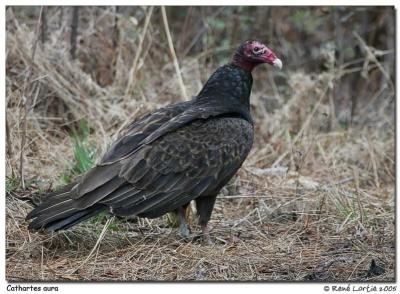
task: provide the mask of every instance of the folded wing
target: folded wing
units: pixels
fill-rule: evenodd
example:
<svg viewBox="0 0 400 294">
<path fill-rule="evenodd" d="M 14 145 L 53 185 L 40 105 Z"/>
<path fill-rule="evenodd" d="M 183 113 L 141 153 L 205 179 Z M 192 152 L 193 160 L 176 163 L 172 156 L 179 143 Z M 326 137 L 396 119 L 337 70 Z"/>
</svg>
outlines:
<svg viewBox="0 0 400 294">
<path fill-rule="evenodd" d="M 239 117 L 232 117 L 206 116 L 200 111 L 188 111 L 184 103 L 179 110 L 163 110 L 165 113 L 157 112 L 128 127 L 127 133 L 115 142 L 99 164 L 67 187 L 55 193 L 29 214 L 26 218 L 33 219 L 30 225 L 31 229 L 46 228 L 50 230 L 64 229 L 90 217 L 102 210 L 107 210 L 118 216 L 135 215 L 149 217 L 157 217 L 203 195 L 216 194 L 234 174 L 247 156 L 252 144 L 253 129 L 251 123 Z"/>
</svg>

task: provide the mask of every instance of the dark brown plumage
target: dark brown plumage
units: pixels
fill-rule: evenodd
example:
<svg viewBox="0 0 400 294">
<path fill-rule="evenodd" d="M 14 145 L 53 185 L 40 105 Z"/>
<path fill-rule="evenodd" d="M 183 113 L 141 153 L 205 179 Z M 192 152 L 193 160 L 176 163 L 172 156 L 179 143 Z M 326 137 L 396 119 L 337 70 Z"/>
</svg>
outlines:
<svg viewBox="0 0 400 294">
<path fill-rule="evenodd" d="M 49 195 L 44 202 L 27 215 L 27 219 L 32 219 L 29 229 L 44 229 L 52 231 L 66 229 L 102 211 L 108 211 L 111 215 L 124 216 L 135 215 L 141 217 L 155 218 L 172 211 L 178 211 L 181 223 L 181 233 L 186 236 L 188 232 L 183 215 L 184 207 L 192 200 L 196 201 L 200 224 L 208 238 L 207 226 L 217 195 L 222 187 L 228 182 L 240 167 L 250 151 L 253 140 L 253 124 L 250 113 L 250 104 L 249 100 L 252 84 L 251 70 L 259 63 L 269 63 L 281 68 L 281 62 L 266 46 L 256 41 L 247 41 L 240 46 L 230 64 L 220 67 L 210 78 L 200 93 L 193 100 L 168 106 L 149 114 L 128 126 L 126 132 L 115 142 L 97 165 L 72 183 Z"/>
</svg>

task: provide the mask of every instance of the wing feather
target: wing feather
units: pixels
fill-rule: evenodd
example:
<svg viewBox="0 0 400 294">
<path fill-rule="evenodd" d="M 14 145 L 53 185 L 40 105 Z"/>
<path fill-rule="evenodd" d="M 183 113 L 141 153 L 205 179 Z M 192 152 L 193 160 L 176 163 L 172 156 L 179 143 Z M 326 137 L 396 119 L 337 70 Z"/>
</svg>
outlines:
<svg viewBox="0 0 400 294">
<path fill-rule="evenodd" d="M 136 188 L 127 193 L 121 193 L 117 196 L 112 193 L 100 202 L 111 206 L 113 214 L 122 215 L 159 216 L 180 206 L 202 195 L 217 193 L 233 175 L 241 165 L 250 150 L 252 141 L 252 125 L 246 121 L 238 118 L 217 118 L 213 120 L 197 122 L 184 127 L 177 131 L 164 136 L 121 161 L 121 170 L 120 175 L 131 185 Z M 226 132 L 226 125 L 230 125 L 228 132 Z"/>
</svg>

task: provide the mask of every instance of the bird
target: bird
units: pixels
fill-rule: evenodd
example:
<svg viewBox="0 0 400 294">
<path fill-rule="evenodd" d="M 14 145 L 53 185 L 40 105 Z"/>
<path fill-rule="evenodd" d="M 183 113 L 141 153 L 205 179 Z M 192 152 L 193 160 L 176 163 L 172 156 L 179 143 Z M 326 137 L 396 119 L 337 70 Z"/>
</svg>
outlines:
<svg viewBox="0 0 400 294">
<path fill-rule="evenodd" d="M 108 212 L 111 216 L 124 217 L 132 216 L 148 218 L 156 218 L 173 211 L 178 214 L 180 235 L 187 238 L 190 233 L 187 222 L 185 211 L 191 201 L 195 201 L 198 220 L 204 240 L 208 243 L 212 243 L 208 225 L 217 196 L 221 190 L 238 171 L 252 148 L 254 135 L 254 125 L 250 109 L 250 97 L 253 81 L 252 72 L 255 67 L 261 64 L 269 64 L 278 69 L 282 69 L 282 62 L 272 50 L 260 41 L 250 40 L 243 42 L 234 52 L 230 62 L 217 68 L 207 81 L 199 93 L 192 100 L 172 104 L 149 113 L 127 125 L 125 132 L 117 139 L 94 167 L 76 178 L 73 182 L 45 195 L 43 202 L 33 209 L 25 218 L 30 221 L 28 228 L 32 231 L 51 231 L 65 230 L 102 212 Z"/>
</svg>

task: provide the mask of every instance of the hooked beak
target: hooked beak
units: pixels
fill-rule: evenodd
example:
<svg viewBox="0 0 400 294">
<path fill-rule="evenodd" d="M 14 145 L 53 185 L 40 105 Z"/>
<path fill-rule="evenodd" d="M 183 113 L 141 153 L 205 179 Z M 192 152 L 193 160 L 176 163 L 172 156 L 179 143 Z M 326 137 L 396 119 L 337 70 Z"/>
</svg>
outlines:
<svg viewBox="0 0 400 294">
<path fill-rule="evenodd" d="M 277 69 L 281 70 L 283 65 L 281 60 L 279 58 L 275 58 L 277 59 L 273 60 L 272 64 L 275 68 L 279 68 Z"/>
<path fill-rule="evenodd" d="M 275 68 L 282 69 L 283 64 L 282 62 L 276 55 L 273 51 L 267 48 L 266 49 L 266 53 L 263 57 L 265 62 L 274 66 Z"/>
</svg>

